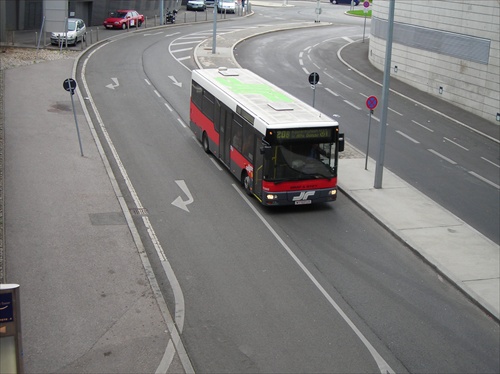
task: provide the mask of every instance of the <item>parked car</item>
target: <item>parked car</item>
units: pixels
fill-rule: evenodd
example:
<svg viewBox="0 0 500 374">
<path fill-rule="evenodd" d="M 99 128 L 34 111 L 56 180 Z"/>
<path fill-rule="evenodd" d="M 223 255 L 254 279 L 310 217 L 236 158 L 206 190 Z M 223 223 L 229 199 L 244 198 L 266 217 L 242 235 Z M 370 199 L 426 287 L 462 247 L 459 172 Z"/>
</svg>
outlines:
<svg viewBox="0 0 500 374">
<path fill-rule="evenodd" d="M 217 7 L 217 11 L 221 13 L 235 13 L 236 5 L 236 4 L 235 0 L 218 0 Z"/>
<path fill-rule="evenodd" d="M 67 45 L 76 45 L 78 41 L 85 41 L 86 37 L 86 25 L 82 19 L 74 18 L 69 18 L 67 21 Z M 60 45 L 60 43 L 66 43 L 66 32 L 65 31 L 61 32 L 51 32 L 51 44 Z"/>
<path fill-rule="evenodd" d="M 186 5 L 186 9 L 188 10 L 199 11 L 204 11 L 206 8 L 205 0 L 189 0 Z"/>
<path fill-rule="evenodd" d="M 108 18 L 103 22 L 104 28 L 120 28 L 125 30 L 128 27 L 140 27 L 144 21 L 144 16 L 136 11 L 134 10 L 117 10 L 116 12 L 112 12 Z"/>
<path fill-rule="evenodd" d="M 347 4 L 351 5 L 351 0 L 331 0 L 329 1 L 333 4 Z M 360 2 L 359 0 L 354 0 L 353 2 L 355 6 L 358 6 Z"/>
<path fill-rule="evenodd" d="M 214 7 L 214 5 L 215 1 L 213 0 L 205 0 L 205 3 L 206 7 Z"/>
</svg>

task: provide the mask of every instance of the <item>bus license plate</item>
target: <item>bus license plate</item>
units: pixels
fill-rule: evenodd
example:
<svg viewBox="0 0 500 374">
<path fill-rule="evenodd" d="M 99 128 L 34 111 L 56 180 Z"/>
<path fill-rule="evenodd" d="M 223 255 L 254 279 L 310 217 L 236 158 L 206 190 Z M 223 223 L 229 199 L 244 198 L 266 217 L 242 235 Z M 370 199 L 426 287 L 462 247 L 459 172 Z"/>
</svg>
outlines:
<svg viewBox="0 0 500 374">
<path fill-rule="evenodd" d="M 295 201 L 295 205 L 302 205 L 311 204 L 312 202 L 312 200 L 297 200 L 299 201 Z"/>
</svg>

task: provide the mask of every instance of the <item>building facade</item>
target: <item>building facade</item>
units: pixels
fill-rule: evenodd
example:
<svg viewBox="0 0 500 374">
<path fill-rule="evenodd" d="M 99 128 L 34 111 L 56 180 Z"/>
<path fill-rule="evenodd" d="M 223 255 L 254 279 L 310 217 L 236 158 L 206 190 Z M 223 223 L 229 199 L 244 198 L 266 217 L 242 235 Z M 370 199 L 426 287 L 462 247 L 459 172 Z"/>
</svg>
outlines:
<svg viewBox="0 0 500 374">
<path fill-rule="evenodd" d="M 494 123 L 500 126 L 500 0 L 484 0 L 480 1 L 462 0 L 395 0 L 395 4 L 391 66 L 391 76 L 423 91 L 447 101 Z M 371 32 L 368 57 L 372 64 L 384 71 L 386 41 L 390 0 L 374 0 L 372 6 L 372 15 Z"/>
</svg>

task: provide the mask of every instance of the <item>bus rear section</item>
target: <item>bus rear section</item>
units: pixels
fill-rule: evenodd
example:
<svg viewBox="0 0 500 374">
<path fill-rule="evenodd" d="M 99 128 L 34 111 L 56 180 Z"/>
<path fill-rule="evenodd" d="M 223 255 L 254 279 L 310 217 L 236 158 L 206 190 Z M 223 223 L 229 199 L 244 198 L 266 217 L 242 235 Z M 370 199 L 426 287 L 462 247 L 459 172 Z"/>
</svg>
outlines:
<svg viewBox="0 0 500 374">
<path fill-rule="evenodd" d="M 221 69 L 193 70 L 190 109 L 190 126 L 196 137 L 202 144 L 205 151 L 212 154 L 220 160 L 242 184 L 249 195 L 254 195 L 263 205 L 302 205 L 323 202 L 335 201 L 337 194 L 338 155 L 343 149 L 344 141 L 337 122 L 246 69 Z"/>
</svg>

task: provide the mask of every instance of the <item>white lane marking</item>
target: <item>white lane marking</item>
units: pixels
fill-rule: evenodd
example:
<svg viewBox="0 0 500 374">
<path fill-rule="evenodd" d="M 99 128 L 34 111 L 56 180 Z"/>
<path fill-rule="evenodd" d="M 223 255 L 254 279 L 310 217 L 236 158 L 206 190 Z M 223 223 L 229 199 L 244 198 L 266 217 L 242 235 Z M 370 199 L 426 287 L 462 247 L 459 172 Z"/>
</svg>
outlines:
<svg viewBox="0 0 500 374">
<path fill-rule="evenodd" d="M 224 170 L 222 168 L 214 158 L 210 157 L 210 159 L 219 171 L 220 171 Z"/>
<path fill-rule="evenodd" d="M 187 128 L 186 124 L 184 122 L 181 118 L 179 118 L 177 119 L 180 124 L 185 128 Z"/>
<path fill-rule="evenodd" d="M 434 132 L 434 130 L 427 127 L 423 125 L 416 121 L 412 120 L 412 122 L 421 127 L 431 132 Z"/>
<path fill-rule="evenodd" d="M 365 98 L 368 98 L 369 96 L 362 93 L 358 93 Z"/>
<path fill-rule="evenodd" d="M 300 57 L 299 59 L 299 65 L 302 66 L 304 65 L 303 61 Z"/>
<path fill-rule="evenodd" d="M 302 59 L 303 55 L 304 52 L 302 50 L 299 54 L 299 59 Z"/>
<path fill-rule="evenodd" d="M 173 110 L 173 109 L 168 103 L 164 103 L 165 107 L 166 106 L 168 110 L 172 112 Z"/>
<path fill-rule="evenodd" d="M 340 81 L 338 83 L 342 85 L 347 88 L 352 90 L 352 87 L 349 86 L 345 84 Z"/>
<path fill-rule="evenodd" d="M 347 100 L 344 100 L 344 102 L 356 109 L 359 110 L 361 110 L 361 108 L 355 105 Z"/>
<path fill-rule="evenodd" d="M 328 88 L 326 88 L 324 89 L 333 95 L 337 97 L 340 95 L 336 93 L 335 92 Z"/>
<path fill-rule="evenodd" d="M 498 168 L 500 168 L 500 165 L 495 163 L 494 162 L 487 159 L 483 157 L 480 158 Z"/>
<path fill-rule="evenodd" d="M 398 112 L 393 109 L 392 110 L 389 106 L 388 108 L 389 110 L 399 115 L 399 116 L 403 116 L 404 115 Z"/>
<path fill-rule="evenodd" d="M 161 97 L 160 93 L 156 90 L 154 90 L 154 92 L 160 99 Z"/>
<path fill-rule="evenodd" d="M 144 79 L 147 85 L 151 86 L 151 84 L 149 80 L 148 79 Z"/>
<path fill-rule="evenodd" d="M 441 154 L 436 151 L 432 149 L 428 149 L 428 151 L 432 153 L 446 161 L 450 163 L 451 164 L 455 165 L 458 164 L 454 161 Z"/>
<path fill-rule="evenodd" d="M 191 59 L 191 56 L 187 56 L 183 57 L 177 58 L 177 61 L 181 61 L 189 59 Z"/>
<path fill-rule="evenodd" d="M 342 309 L 328 293 L 314 276 L 300 260 L 261 214 L 257 210 L 236 184 L 232 184 L 233 187 L 254 213 L 267 228 L 295 262 L 312 282 L 321 293 L 359 338 L 368 350 L 376 362 L 381 373 L 386 374 L 388 373 L 395 374 L 393 370 L 363 334 Z"/>
<path fill-rule="evenodd" d="M 421 143 L 408 135 L 398 130 L 396 132 L 398 133 L 402 136 L 406 138 L 416 144 L 420 144 Z"/>
<path fill-rule="evenodd" d="M 443 137 L 445 140 L 459 147 L 460 148 L 465 149 L 463 150 L 469 151 L 469 149 L 455 142 L 448 138 L 444 137 Z"/>
<path fill-rule="evenodd" d="M 343 39 L 350 43 L 353 43 L 353 40 L 348 37 L 345 36 L 341 38 Z"/>
<path fill-rule="evenodd" d="M 189 47 L 191 48 L 186 48 L 175 50 L 170 51 L 173 53 L 182 52 L 189 51 L 193 50 L 193 47 Z"/>
<path fill-rule="evenodd" d="M 500 189 L 500 186 L 494 183 L 476 173 L 472 171 L 469 171 L 469 175 L 470 174 L 484 182 L 496 188 L 496 189 Z"/>
<path fill-rule="evenodd" d="M 302 69 L 308 76 L 310 74 L 306 68 L 304 66 Z"/>
</svg>

